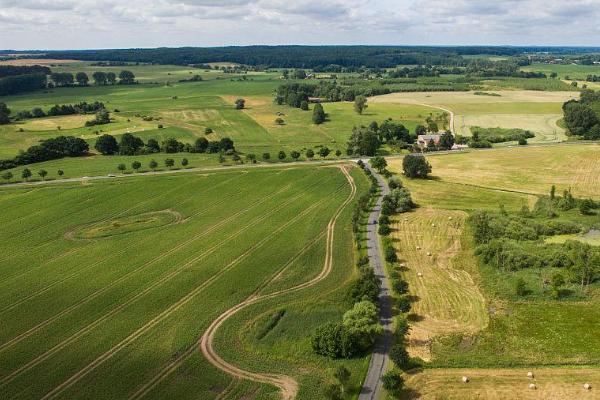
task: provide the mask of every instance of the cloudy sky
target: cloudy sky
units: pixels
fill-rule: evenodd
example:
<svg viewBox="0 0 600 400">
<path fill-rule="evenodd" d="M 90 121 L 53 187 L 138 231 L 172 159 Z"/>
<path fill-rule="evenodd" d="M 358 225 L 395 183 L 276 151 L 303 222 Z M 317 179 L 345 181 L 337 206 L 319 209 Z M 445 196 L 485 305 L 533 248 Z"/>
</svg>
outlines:
<svg viewBox="0 0 600 400">
<path fill-rule="evenodd" d="M 579 45 L 600 46 L 600 0 L 275 0 L 0 0 L 0 49 L 56 49 L 244 45 L 255 44 L 419 44 L 458 45 L 467 44 L 528 45 Z"/>
</svg>

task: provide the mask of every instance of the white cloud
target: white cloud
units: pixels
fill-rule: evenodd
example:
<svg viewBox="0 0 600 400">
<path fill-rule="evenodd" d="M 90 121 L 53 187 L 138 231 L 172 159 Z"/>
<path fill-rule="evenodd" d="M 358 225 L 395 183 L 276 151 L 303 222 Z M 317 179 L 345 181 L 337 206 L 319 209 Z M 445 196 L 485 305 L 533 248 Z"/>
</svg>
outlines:
<svg viewBox="0 0 600 400">
<path fill-rule="evenodd" d="M 301 2 L 290 0 L 110 0 L 0 0 L 0 48 L 67 48 L 193 46 L 267 44 L 487 44 L 598 45 L 600 0 L 572 0 L 568 2 L 548 0 L 305 0 Z"/>
</svg>

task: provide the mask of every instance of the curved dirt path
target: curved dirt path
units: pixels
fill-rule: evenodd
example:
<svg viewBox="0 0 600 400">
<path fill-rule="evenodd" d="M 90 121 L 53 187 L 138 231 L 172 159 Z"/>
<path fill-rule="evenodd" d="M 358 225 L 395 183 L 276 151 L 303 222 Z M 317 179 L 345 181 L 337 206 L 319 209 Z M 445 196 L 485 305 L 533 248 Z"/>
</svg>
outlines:
<svg viewBox="0 0 600 400">
<path fill-rule="evenodd" d="M 356 192 L 356 186 L 352 178 L 345 168 L 340 167 L 351 187 L 351 192 L 346 200 L 339 207 L 327 226 L 326 251 L 325 259 L 323 268 L 319 274 L 309 281 L 293 287 L 275 292 L 267 295 L 260 295 L 256 294 L 251 296 L 243 302 L 228 310 L 222 314 L 211 324 L 202 337 L 200 341 L 200 348 L 204 356 L 211 364 L 225 372 L 237 378 L 246 379 L 261 383 L 271 384 L 280 388 L 284 400 L 292 399 L 296 397 L 298 386 L 297 382 L 291 377 L 280 374 L 264 374 L 246 371 L 222 359 L 215 350 L 213 344 L 215 335 L 219 327 L 228 319 L 244 308 L 259 301 L 272 298 L 289 293 L 315 285 L 328 276 L 332 269 L 333 263 L 333 249 L 334 229 L 338 218 L 343 210 L 354 197 Z"/>
</svg>

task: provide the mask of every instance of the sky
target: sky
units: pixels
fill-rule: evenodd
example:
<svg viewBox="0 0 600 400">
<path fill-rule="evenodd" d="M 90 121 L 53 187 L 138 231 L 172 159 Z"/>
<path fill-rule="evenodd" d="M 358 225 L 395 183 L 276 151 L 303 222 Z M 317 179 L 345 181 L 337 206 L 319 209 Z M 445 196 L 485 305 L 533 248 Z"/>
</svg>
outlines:
<svg viewBox="0 0 600 400">
<path fill-rule="evenodd" d="M 25 0 L 0 0 L 0 49 L 71 49 L 243 45 L 264 44 L 362 44 L 417 45 L 545 45 L 600 46 L 600 0 L 26 0 Z"/>
</svg>

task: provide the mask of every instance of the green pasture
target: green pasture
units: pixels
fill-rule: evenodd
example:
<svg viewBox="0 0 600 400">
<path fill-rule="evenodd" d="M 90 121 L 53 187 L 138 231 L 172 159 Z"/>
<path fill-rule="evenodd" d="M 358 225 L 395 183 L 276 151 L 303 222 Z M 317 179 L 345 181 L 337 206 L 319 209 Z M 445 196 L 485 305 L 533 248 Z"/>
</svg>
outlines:
<svg viewBox="0 0 600 400">
<path fill-rule="evenodd" d="M 203 330 L 221 313 L 244 299 L 288 264 L 282 278 L 285 286 L 307 281 L 322 267 L 325 236 L 321 236 L 333 214 L 350 193 L 350 186 L 338 167 L 297 168 L 267 169 L 140 178 L 112 181 L 0 189 L 0 202 L 3 206 L 0 267 L 0 313 L 4 322 L 0 327 L 0 394 L 9 399 L 41 398 L 81 370 L 87 371 L 61 390 L 53 391 L 57 399 L 103 399 L 128 398 L 201 337 Z M 346 208 L 335 229 L 334 272 L 316 287 L 273 302 L 270 307 L 285 307 L 290 313 L 280 321 L 283 329 L 270 332 L 266 341 L 246 350 L 251 353 L 222 354 L 244 365 L 251 355 L 252 367 L 288 372 L 300 381 L 302 398 L 311 398 L 330 377 L 328 372 L 336 363 L 313 355 L 305 334 L 321 323 L 339 319 L 345 309 L 340 293 L 354 272 L 350 222 L 351 208 Z M 243 393 L 254 392 L 262 399 L 275 389 L 235 380 L 210 366 L 195 350 L 183 365 L 161 382 L 146 398 L 215 398 L 221 395 L 238 399 Z M 368 361 L 360 358 L 345 363 L 353 372 L 352 385 L 357 388 Z M 131 224 L 144 223 L 152 213 L 162 212 L 181 215 L 176 219 L 162 218 L 138 230 Z M 218 341 L 223 344 L 236 335 L 229 329 L 218 332 Z M 353 171 L 361 195 L 368 186 L 365 177 Z M 249 321 L 262 311 L 253 309 L 242 318 Z M 236 320 L 236 332 L 245 333 L 244 323 Z M 102 231 L 99 237 L 80 233 Z"/>
<path fill-rule="evenodd" d="M 542 72 L 548 75 L 553 72 L 557 73 L 559 78 L 563 79 L 567 76 L 572 79 L 581 80 L 585 80 L 588 75 L 600 75 L 600 65 L 578 65 L 570 64 L 566 65 L 560 64 L 555 64 L 535 63 L 528 66 L 521 67 L 521 70 L 526 71 Z"/>
</svg>

